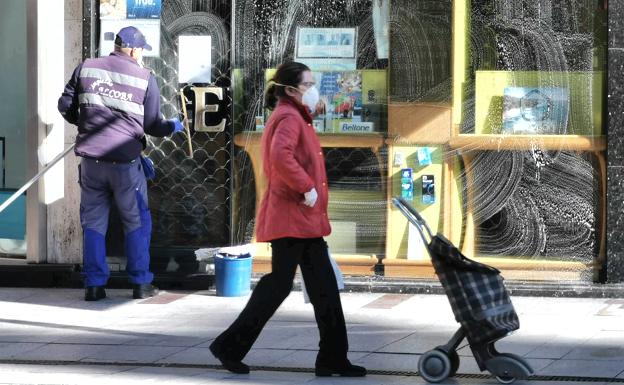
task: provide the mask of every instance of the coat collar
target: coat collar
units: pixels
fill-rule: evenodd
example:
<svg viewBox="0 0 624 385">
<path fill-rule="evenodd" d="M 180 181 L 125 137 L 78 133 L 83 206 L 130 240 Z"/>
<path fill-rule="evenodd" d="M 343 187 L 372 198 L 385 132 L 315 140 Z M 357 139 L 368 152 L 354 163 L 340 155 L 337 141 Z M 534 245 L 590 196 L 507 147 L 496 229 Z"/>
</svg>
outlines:
<svg viewBox="0 0 624 385">
<path fill-rule="evenodd" d="M 279 100 L 278 105 L 286 105 L 291 106 L 298 110 L 301 115 L 306 122 L 311 124 L 313 120 L 311 114 L 307 111 L 307 107 L 291 98 L 284 97 L 280 97 Z"/>
<path fill-rule="evenodd" d="M 134 59 L 130 56 L 122 52 L 116 51 L 112 51 L 110 54 L 110 56 L 114 56 L 124 60 L 127 61 L 128 61 L 136 65 L 136 66 L 140 66 L 139 65 L 135 59 Z"/>
</svg>

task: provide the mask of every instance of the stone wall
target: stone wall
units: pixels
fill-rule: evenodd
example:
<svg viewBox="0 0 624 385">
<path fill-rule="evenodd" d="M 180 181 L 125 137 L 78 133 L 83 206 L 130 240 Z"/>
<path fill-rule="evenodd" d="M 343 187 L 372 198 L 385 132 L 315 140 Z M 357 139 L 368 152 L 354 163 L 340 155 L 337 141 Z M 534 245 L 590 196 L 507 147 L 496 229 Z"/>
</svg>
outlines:
<svg viewBox="0 0 624 385">
<path fill-rule="evenodd" d="M 77 172 L 78 160 L 71 152 L 64 160 L 64 181 L 58 183 L 64 183 L 64 198 L 56 201 L 48 206 L 47 263 L 82 263 L 82 233 L 79 218 L 80 189 L 77 183 L 78 177 Z M 65 0 L 65 32 L 64 47 L 65 69 L 65 80 L 69 79 L 76 65 L 82 61 L 82 33 L 83 23 L 82 14 L 83 4 L 82 0 Z M 74 143 L 76 132 L 76 126 L 65 123 L 65 142 L 63 146 L 67 147 Z M 59 90 L 59 96 L 63 90 Z"/>
</svg>

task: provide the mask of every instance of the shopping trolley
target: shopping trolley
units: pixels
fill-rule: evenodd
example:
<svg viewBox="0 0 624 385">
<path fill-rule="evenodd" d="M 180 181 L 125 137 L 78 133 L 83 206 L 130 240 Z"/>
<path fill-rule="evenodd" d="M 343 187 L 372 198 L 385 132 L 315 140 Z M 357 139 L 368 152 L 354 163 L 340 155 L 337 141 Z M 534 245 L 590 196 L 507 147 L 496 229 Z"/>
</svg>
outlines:
<svg viewBox="0 0 624 385">
<path fill-rule="evenodd" d="M 476 361 L 481 371 L 487 370 L 495 376 L 500 383 L 509 384 L 518 379 L 526 379 L 534 372 L 526 361 L 517 355 L 497 352 L 494 343 L 519 328 L 519 320 L 503 283 L 500 271 L 490 266 L 466 258 L 450 241 L 440 234 L 433 235 L 430 229 L 420 214 L 410 205 L 401 198 L 393 198 L 392 202 L 418 230 L 430 255 L 434 269 L 448 298 L 456 320 L 461 326 L 447 343 L 424 353 L 418 363 L 419 374 L 427 381 L 435 383 L 454 376 L 459 366 L 460 360 L 456 350 L 463 339 L 467 339 Z"/>
</svg>

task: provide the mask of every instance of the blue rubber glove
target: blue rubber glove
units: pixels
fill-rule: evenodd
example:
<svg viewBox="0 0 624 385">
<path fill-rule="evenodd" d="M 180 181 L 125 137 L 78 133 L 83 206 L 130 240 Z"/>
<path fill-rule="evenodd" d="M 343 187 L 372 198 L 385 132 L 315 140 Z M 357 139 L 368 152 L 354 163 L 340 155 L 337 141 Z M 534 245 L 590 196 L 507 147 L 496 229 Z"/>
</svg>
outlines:
<svg viewBox="0 0 624 385">
<path fill-rule="evenodd" d="M 185 129 L 184 125 L 182 124 L 178 118 L 174 118 L 170 120 L 170 121 L 174 123 L 174 129 L 172 133 L 173 134 L 184 131 Z"/>
</svg>

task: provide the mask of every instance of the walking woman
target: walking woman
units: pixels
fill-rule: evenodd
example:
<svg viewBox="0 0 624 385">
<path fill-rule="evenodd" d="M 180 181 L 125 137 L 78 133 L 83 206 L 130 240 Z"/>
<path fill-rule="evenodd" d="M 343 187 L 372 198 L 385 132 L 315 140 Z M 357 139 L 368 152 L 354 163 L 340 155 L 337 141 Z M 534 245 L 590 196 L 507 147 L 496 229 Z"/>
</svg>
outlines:
<svg viewBox="0 0 624 385">
<path fill-rule="evenodd" d="M 306 65 L 295 62 L 288 62 L 279 66 L 266 91 L 265 104 L 273 112 L 267 122 L 262 139 L 263 167 L 268 187 L 261 204 L 257 217 L 256 238 L 258 242 L 270 242 L 272 249 L 272 272 L 262 277 L 255 288 L 248 303 L 233 324 L 210 344 L 210 350 L 226 369 L 235 373 L 249 373 L 249 367 L 241 361 L 249 351 L 267 322 L 291 291 L 297 266 L 299 266 L 313 307 L 320 336 L 319 349 L 315 365 L 315 375 L 320 376 L 336 375 L 355 377 L 366 376 L 366 368 L 352 365 L 347 358 L 348 344 L 345 322 L 337 284 L 323 237 L 329 235 L 331 230 L 327 216 L 328 194 L 327 178 L 322 150 L 314 129 L 309 111 L 314 111 L 319 98 L 311 71 Z"/>
</svg>

